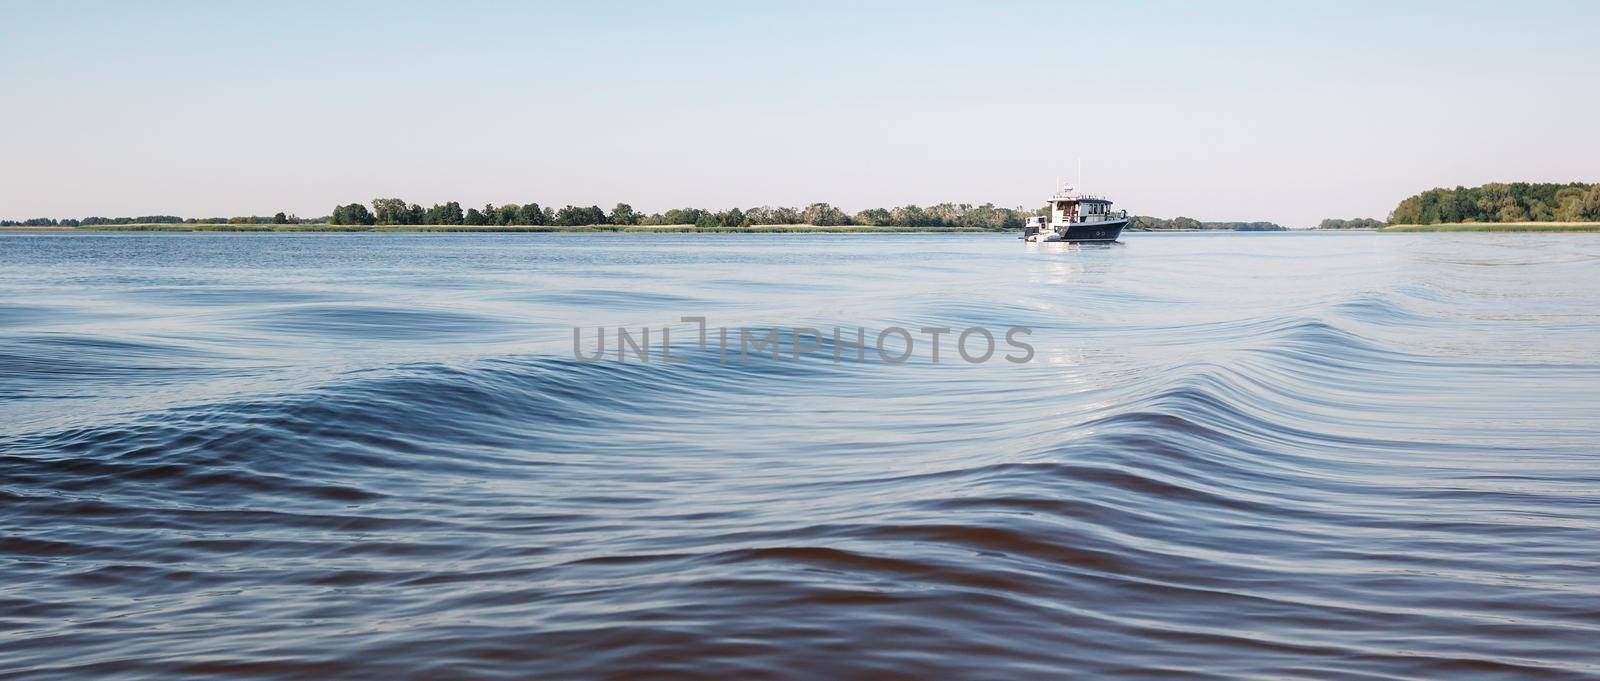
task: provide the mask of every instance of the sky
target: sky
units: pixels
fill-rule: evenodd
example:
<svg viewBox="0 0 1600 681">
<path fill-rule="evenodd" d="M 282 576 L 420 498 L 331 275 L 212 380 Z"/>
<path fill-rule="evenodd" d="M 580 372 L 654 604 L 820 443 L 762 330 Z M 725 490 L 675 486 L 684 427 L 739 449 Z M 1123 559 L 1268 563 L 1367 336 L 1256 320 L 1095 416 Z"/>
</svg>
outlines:
<svg viewBox="0 0 1600 681">
<path fill-rule="evenodd" d="M 1328 217 L 1384 217 L 1401 198 L 1434 187 L 1502 181 L 1600 181 L 1600 3 L 1583 1 L 1453 2 L 502 2 L 0 2 L 0 218 L 118 216 L 328 215 L 334 205 L 394 196 L 416 203 L 630 205 L 642 211 L 829 202 L 846 209 L 948 202 L 1034 207 L 1083 166 L 1082 187 L 1138 214 L 1211 220 L 1267 220 L 1304 228 Z"/>
</svg>

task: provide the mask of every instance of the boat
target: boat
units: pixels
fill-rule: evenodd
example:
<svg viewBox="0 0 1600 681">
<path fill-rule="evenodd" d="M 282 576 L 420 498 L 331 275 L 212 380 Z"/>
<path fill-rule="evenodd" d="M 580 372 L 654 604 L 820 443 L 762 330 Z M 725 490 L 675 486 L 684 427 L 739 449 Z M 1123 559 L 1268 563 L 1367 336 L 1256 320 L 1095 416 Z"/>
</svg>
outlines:
<svg viewBox="0 0 1600 681">
<path fill-rule="evenodd" d="M 1030 242 L 1115 242 L 1129 221 L 1126 210 L 1114 211 L 1110 208 L 1113 202 L 1103 197 L 1079 193 L 1076 188 L 1069 184 L 1064 186 L 1050 198 L 1050 217 L 1037 216 L 1029 218 L 1021 239 Z"/>
</svg>

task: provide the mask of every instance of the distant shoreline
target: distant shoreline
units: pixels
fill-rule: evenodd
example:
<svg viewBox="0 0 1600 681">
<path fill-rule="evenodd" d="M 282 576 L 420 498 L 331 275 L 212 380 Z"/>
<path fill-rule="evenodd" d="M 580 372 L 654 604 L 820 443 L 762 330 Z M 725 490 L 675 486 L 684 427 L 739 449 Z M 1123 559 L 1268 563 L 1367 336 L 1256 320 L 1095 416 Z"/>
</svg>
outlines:
<svg viewBox="0 0 1600 681">
<path fill-rule="evenodd" d="M 572 226 L 538 225 L 517 226 L 439 225 L 334 225 L 325 223 L 290 224 L 167 223 L 140 223 L 136 224 L 81 226 L 0 226 L 0 233 L 9 232 L 39 233 L 48 232 L 114 233 L 118 232 L 203 233 L 217 234 L 234 233 L 590 233 L 711 233 L 734 234 L 873 234 L 1021 233 L 1018 229 L 997 229 L 977 227 L 917 227 L 856 225 L 824 226 L 801 224 L 702 227 L 691 224 L 669 225 L 594 225 Z M 1274 233 L 1317 230 L 1251 230 L 1203 228 L 1199 229 L 1125 229 L 1123 233 Z M 1373 231 L 1369 230 L 1342 229 L 1325 231 Z"/>
<path fill-rule="evenodd" d="M 691 224 L 669 225 L 589 225 L 577 226 L 531 225 L 482 226 L 478 225 L 334 225 L 326 223 L 302 224 L 150 223 L 116 225 L 99 225 L 87 227 L 57 226 L 0 226 L 0 231 L 31 232 L 161 232 L 184 233 L 352 233 L 369 232 L 392 233 L 723 233 L 1002 233 L 1020 231 L 1013 229 L 1000 230 L 974 227 L 885 227 L 857 225 L 825 226 L 803 224 L 701 227 Z"/>
<path fill-rule="evenodd" d="M 1379 231 L 1388 232 L 1577 232 L 1587 232 L 1600 231 L 1600 222 L 1557 222 L 1543 221 L 1539 222 L 1471 223 L 1397 224 L 1388 226 Z"/>
<path fill-rule="evenodd" d="M 977 227 L 920 227 L 855 225 L 825 226 L 801 224 L 702 227 L 691 224 L 667 225 L 594 225 L 572 226 L 540 225 L 481 226 L 475 225 L 335 225 L 327 223 L 278 224 L 178 223 L 138 223 L 134 224 L 83 226 L 0 226 L 0 233 L 78 232 L 83 233 L 200 233 L 204 234 L 257 233 L 568 233 L 586 234 L 623 233 L 827 234 L 872 234 L 1021 233 L 1018 229 L 997 229 Z M 1362 232 L 1384 231 L 1368 229 L 1245 230 L 1212 228 L 1190 229 L 1129 229 L 1123 233 L 1171 234 L 1202 233 Z"/>
</svg>

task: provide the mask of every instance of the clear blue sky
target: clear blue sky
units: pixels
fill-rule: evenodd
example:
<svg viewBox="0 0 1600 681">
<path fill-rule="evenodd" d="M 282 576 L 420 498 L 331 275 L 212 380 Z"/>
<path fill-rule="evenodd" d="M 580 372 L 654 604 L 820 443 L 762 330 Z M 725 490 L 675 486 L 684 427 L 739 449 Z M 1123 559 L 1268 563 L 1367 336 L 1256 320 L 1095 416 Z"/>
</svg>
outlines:
<svg viewBox="0 0 1600 681">
<path fill-rule="evenodd" d="M 25 2 L 6 0 L 0 31 L 0 217 L 119 215 L 327 214 L 335 203 L 394 196 L 416 202 L 630 204 L 642 210 L 830 202 L 848 209 L 946 201 L 1034 206 L 1083 159 L 1086 187 L 1140 214 L 1312 224 L 1324 217 L 1383 216 L 1401 197 L 1435 186 L 1504 181 L 1600 181 L 1600 2 L 1167 2 L 777 3 Z"/>
</svg>

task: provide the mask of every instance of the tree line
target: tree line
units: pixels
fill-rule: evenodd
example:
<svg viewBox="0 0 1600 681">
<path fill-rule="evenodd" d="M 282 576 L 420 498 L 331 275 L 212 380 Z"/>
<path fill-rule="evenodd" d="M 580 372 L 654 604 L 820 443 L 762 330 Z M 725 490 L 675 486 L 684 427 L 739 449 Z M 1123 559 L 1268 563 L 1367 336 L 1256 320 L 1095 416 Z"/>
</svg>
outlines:
<svg viewBox="0 0 1600 681">
<path fill-rule="evenodd" d="M 1600 184 L 1570 183 L 1491 183 L 1475 187 L 1435 188 L 1402 200 L 1388 218 L 1388 224 L 1428 224 L 1466 222 L 1559 222 L 1600 221 Z"/>
<path fill-rule="evenodd" d="M 908 205 L 891 208 L 870 208 L 851 213 L 821 201 L 802 208 L 766 206 L 712 210 L 697 208 L 676 208 L 654 213 L 639 212 L 627 203 L 618 203 L 608 212 L 597 206 L 566 206 L 556 209 L 535 203 L 493 205 L 464 208 L 456 200 L 425 207 L 396 198 L 378 198 L 367 204 L 353 203 L 336 206 L 328 217 L 303 218 L 282 212 L 269 216 L 186 218 L 168 215 L 109 218 L 58 219 L 38 218 L 21 221 L 0 220 L 0 226 L 63 227 L 139 224 L 322 224 L 361 226 L 554 226 L 573 227 L 593 225 L 651 226 L 692 225 L 701 228 L 731 228 L 767 225 L 862 226 L 909 228 L 952 228 L 997 230 L 1020 229 L 1029 216 L 1049 216 L 1049 209 L 1003 208 L 988 202 L 982 205 L 943 203 L 925 207 Z M 1287 228 L 1270 222 L 1204 222 L 1187 216 L 1168 219 L 1132 215 L 1129 226 L 1130 231 L 1201 230 L 1279 231 Z"/>
<path fill-rule="evenodd" d="M 1205 222 L 1193 218 L 1181 216 L 1170 219 L 1166 219 L 1140 215 L 1131 216 L 1127 229 L 1131 231 L 1177 231 L 1200 230 L 1233 231 L 1286 231 L 1286 227 L 1270 222 Z"/>
<path fill-rule="evenodd" d="M 1351 229 L 1378 229 L 1383 227 L 1385 223 L 1376 219 L 1364 218 L 1342 219 L 1329 218 L 1321 221 L 1316 229 L 1326 230 Z"/>
<path fill-rule="evenodd" d="M 927 208 L 912 205 L 890 208 L 870 208 L 852 214 L 826 203 L 814 203 L 803 208 L 762 206 L 743 209 L 737 207 L 718 211 L 695 208 L 676 208 L 657 213 L 642 213 L 626 203 L 618 203 L 608 212 L 596 206 L 541 207 L 538 203 L 493 205 L 464 209 L 453 201 L 426 208 L 394 198 L 373 199 L 370 208 L 358 202 L 335 207 L 328 221 L 335 225 L 581 226 L 592 225 L 694 225 L 701 228 L 765 225 L 868 226 L 972 228 L 1001 230 L 1021 228 L 1026 218 L 1039 212 L 1020 208 L 1003 208 L 987 203 L 981 205 L 942 203 Z"/>
<path fill-rule="evenodd" d="M 104 217 L 89 217 L 78 219 L 33 218 L 24 220 L 0 220 L 0 227 L 87 227 L 107 225 L 154 224 L 301 224 L 316 223 L 326 221 L 321 219 L 303 219 L 291 214 L 280 212 L 272 216 L 244 216 L 201 218 L 185 218 L 169 215 L 158 215 L 108 218 Z"/>
</svg>

